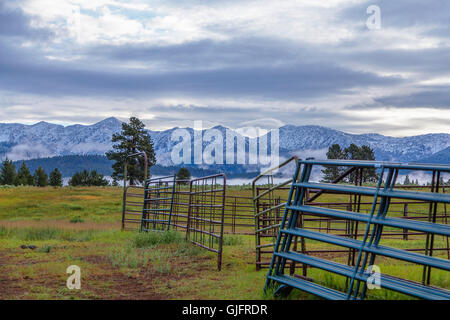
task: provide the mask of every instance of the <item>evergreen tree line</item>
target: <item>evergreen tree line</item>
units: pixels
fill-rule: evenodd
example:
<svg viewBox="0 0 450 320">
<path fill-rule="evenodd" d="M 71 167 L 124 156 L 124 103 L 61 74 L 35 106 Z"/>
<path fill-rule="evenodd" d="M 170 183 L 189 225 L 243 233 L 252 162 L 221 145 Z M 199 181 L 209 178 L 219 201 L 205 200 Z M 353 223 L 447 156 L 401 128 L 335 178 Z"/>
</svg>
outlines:
<svg viewBox="0 0 450 320">
<path fill-rule="evenodd" d="M 327 159 L 350 160 L 375 160 L 375 157 L 373 149 L 366 145 L 359 147 L 355 144 L 351 144 L 347 147 L 343 148 L 338 144 L 334 144 L 329 147 L 327 154 Z M 322 173 L 324 174 L 323 181 L 330 182 L 336 179 L 348 169 L 348 167 L 328 166 L 324 166 Z M 368 169 L 364 169 L 362 175 L 362 182 L 376 182 L 379 177 L 374 168 L 370 168 Z M 350 173 L 344 181 L 352 183 L 355 181 L 356 175 L 355 173 Z"/>
<path fill-rule="evenodd" d="M 410 180 L 409 176 L 407 174 L 404 180 L 403 185 L 419 185 L 419 182 L 417 178 L 414 182 L 414 180 Z"/>
<path fill-rule="evenodd" d="M 40 165 L 35 171 L 33 175 L 24 162 L 22 164 L 17 171 L 15 166 L 13 162 L 6 158 L 3 162 L 0 171 L 0 185 L 27 186 L 31 186 L 44 187 L 50 185 L 50 186 L 59 187 L 63 185 L 62 175 L 60 171 L 56 168 L 50 173 L 50 177 Z"/>
<path fill-rule="evenodd" d="M 48 186 L 59 187 L 63 186 L 62 174 L 58 168 L 56 168 L 48 175 L 40 165 L 35 171 L 33 175 L 23 161 L 17 172 L 13 162 L 5 158 L 0 169 L 0 185 L 23 186 L 31 186 L 44 187 Z M 69 185 L 74 186 L 105 186 L 109 185 L 109 181 L 105 179 L 103 174 L 99 174 L 94 170 L 90 172 L 84 169 L 83 171 L 75 173 L 69 181 Z"/>
<path fill-rule="evenodd" d="M 403 185 L 411 185 L 416 186 L 420 185 L 418 179 L 415 180 L 411 180 L 407 174 L 403 182 Z M 439 186 L 450 186 L 450 180 L 449 178 L 447 182 L 445 182 L 443 177 L 440 177 L 439 182 Z M 426 184 L 426 186 L 430 186 L 431 184 L 432 183 L 428 181 Z"/>
<path fill-rule="evenodd" d="M 88 170 L 84 170 L 80 172 L 76 172 L 69 181 L 69 185 L 72 186 L 108 186 L 109 184 L 108 180 L 105 179 L 103 174 L 99 174 L 96 170 L 94 170 L 90 172 Z"/>
<path fill-rule="evenodd" d="M 375 160 L 374 151 L 368 146 L 364 145 L 360 147 L 354 144 L 350 144 L 347 148 L 343 148 L 338 144 L 334 144 L 328 148 L 327 159 L 354 160 Z M 348 169 L 348 167 L 328 166 L 324 166 L 322 173 L 324 174 L 323 179 L 324 182 L 331 182 L 336 179 Z M 363 182 L 374 182 L 378 181 L 379 177 L 374 167 L 369 169 L 365 168 L 363 171 Z M 403 182 L 398 183 L 404 185 L 419 185 L 418 179 L 412 180 L 407 174 Z M 354 183 L 356 177 L 355 173 L 351 173 L 344 179 L 341 181 L 346 182 Z M 450 179 L 445 183 L 443 177 L 440 177 L 439 186 L 450 186 Z M 428 181 L 426 185 L 432 185 Z"/>
</svg>

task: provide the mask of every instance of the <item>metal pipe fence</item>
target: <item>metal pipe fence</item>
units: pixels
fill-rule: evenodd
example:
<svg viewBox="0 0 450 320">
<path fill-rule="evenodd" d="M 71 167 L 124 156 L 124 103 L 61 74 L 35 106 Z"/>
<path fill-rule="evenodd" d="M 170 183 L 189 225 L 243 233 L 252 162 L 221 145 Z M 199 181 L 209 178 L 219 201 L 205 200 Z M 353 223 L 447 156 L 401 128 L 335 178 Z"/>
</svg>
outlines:
<svg viewBox="0 0 450 320">
<path fill-rule="evenodd" d="M 156 231 L 162 231 L 170 229 L 174 199 L 176 182 L 176 176 L 167 176 L 165 177 L 160 177 L 146 180 L 144 187 L 144 196 L 140 231 L 147 231 L 151 230 Z"/>
<path fill-rule="evenodd" d="M 266 282 L 265 289 L 278 283 L 277 293 L 286 295 L 293 287 L 328 299 L 364 299 L 367 294 L 367 282 L 372 275 L 370 266 L 374 265 L 375 261 L 394 261 L 398 264 L 422 266 L 423 270 L 421 282 L 396 274 L 380 274 L 380 284 L 382 288 L 425 299 L 450 299 L 450 291 L 439 287 L 439 282 L 432 283 L 432 270 L 440 269 L 442 273 L 450 271 L 450 262 L 448 258 L 448 238 L 450 234 L 450 225 L 437 223 L 439 215 L 447 223 L 446 205 L 450 202 L 450 195 L 437 192 L 444 189 L 439 185 L 441 172 L 450 172 L 450 166 L 416 164 L 412 165 L 393 163 L 366 161 L 299 161 L 289 193 L 286 207 L 280 224 Z M 376 187 L 363 187 L 361 183 L 356 182 L 354 186 L 341 184 L 336 181 L 332 183 L 309 182 L 313 166 L 352 166 L 362 170 L 369 168 L 381 171 Z M 401 190 L 394 186 L 401 170 L 423 170 L 432 172 L 431 192 Z M 318 189 L 325 192 L 351 195 L 347 208 L 335 208 L 309 202 L 308 189 Z M 313 282 L 308 278 L 307 267 L 318 269 L 337 278 L 345 278 L 346 290 L 331 288 L 322 282 Z M 425 244 L 423 248 L 405 248 L 385 238 L 390 234 L 394 234 L 406 243 L 412 238 L 424 240 Z M 390 200 L 397 199 L 411 201 L 396 216 L 389 208 L 395 202 Z M 316 225 L 324 218 L 335 223 L 345 224 L 345 233 L 337 234 L 336 231 L 344 231 L 343 227 L 327 226 L 328 232 Z M 301 274 L 294 274 L 291 266 L 289 274 L 285 271 L 293 262 L 302 265 Z M 361 208 L 361 198 L 373 198 L 370 208 Z M 411 220 L 410 205 L 417 205 L 419 215 Z M 338 253 L 348 253 L 346 263 Z M 440 237 L 445 248 L 437 248 Z M 294 247 L 298 240 L 302 243 L 300 250 Z M 447 251 L 447 258 L 438 250 L 442 249 Z M 352 171 L 357 175 L 359 171 Z"/>
<path fill-rule="evenodd" d="M 139 230 L 142 218 L 142 211 L 144 200 L 144 187 L 140 186 L 127 186 L 124 188 L 123 197 L 122 224 L 122 230 Z"/>
<path fill-rule="evenodd" d="M 249 196 L 238 196 L 227 193 L 225 197 L 224 224 L 224 234 L 245 235 L 255 235 L 255 217 L 253 205 L 253 198 Z M 144 186 L 128 186 L 125 195 L 126 210 L 123 216 L 123 230 L 138 230 L 141 222 L 142 210 L 144 199 Z M 189 204 L 189 186 L 190 180 L 184 181 L 176 180 L 171 223 L 171 228 L 186 231 Z M 350 226 L 348 221 L 325 217 L 315 216 L 304 214 L 305 228 L 348 237 Z M 390 209 L 389 214 L 407 219 L 427 221 L 428 217 L 421 208 L 414 208 L 425 202 L 393 201 L 390 203 L 399 207 L 394 210 Z M 287 199 L 289 187 L 282 187 L 280 193 L 272 201 L 274 206 L 279 206 L 272 216 L 260 217 L 260 227 L 267 227 L 272 224 L 279 224 L 282 218 L 285 203 Z M 409 240 L 416 240 L 423 237 L 424 233 L 407 230 L 394 229 L 384 233 L 387 238 Z M 257 261 L 257 270 L 268 267 L 272 251 L 266 248 L 261 248 Z M 319 202 L 315 201 L 309 204 L 315 206 L 345 210 L 349 208 L 349 202 L 327 202 L 324 201 Z M 271 231 L 262 232 L 258 245 L 269 243 L 274 243 L 277 235 L 277 227 Z M 436 216 L 437 221 L 448 225 L 449 215 L 446 204 Z M 257 213 L 267 210 L 271 204 L 270 200 L 265 202 L 261 200 L 257 208 Z M 450 258 L 450 246 L 445 238 L 445 246 L 441 248 L 436 248 L 437 251 L 446 251 Z M 256 192 L 259 194 L 267 190 L 267 186 L 258 186 Z M 424 251 L 424 248 L 411 248 L 405 249 L 411 251 Z M 317 250 L 307 249 L 307 252 L 328 252 L 325 250 Z M 328 253 L 342 253 L 342 250 L 335 250 L 329 249 Z M 334 195 L 331 193 L 324 193 L 321 198 Z M 359 230 L 356 236 L 361 237 L 364 231 Z M 367 213 L 367 209 L 361 209 L 360 213 Z M 367 205 L 367 202 L 361 202 L 361 206 Z M 297 269 L 302 267 L 298 264 Z"/>
<path fill-rule="evenodd" d="M 187 220 L 186 239 L 194 244 L 218 255 L 217 266 L 220 272 L 222 265 L 223 240 L 224 226 L 224 212 L 225 204 L 226 178 L 224 174 L 220 174 L 191 180 L 189 194 L 189 208 Z"/>
<path fill-rule="evenodd" d="M 285 181 L 277 185 L 274 182 L 274 175 L 268 175 L 266 183 L 259 185 L 253 184 L 252 188 L 254 197 L 223 193 L 223 234 L 255 235 L 256 268 L 261 269 L 269 266 L 291 185 L 291 181 Z M 124 186 L 124 205 L 122 217 L 122 230 L 139 230 L 139 224 L 145 230 L 149 230 L 158 225 L 158 229 L 169 227 L 187 232 L 190 207 L 201 208 L 203 215 L 212 210 L 212 216 L 217 215 L 205 199 L 199 198 L 192 200 L 191 191 L 191 180 L 175 180 L 172 176 L 164 178 L 171 180 L 163 182 L 160 177 L 153 180 L 160 186 L 149 193 L 148 186 Z M 333 190 L 320 189 L 313 186 L 305 189 L 307 205 L 336 210 L 351 211 L 363 214 L 370 212 L 370 202 L 367 195 L 356 195 L 344 190 Z M 365 236 L 364 225 L 359 221 L 354 221 L 304 211 L 296 222 L 306 230 L 344 237 L 349 237 L 356 240 Z M 405 240 L 405 251 L 444 254 L 450 259 L 449 237 L 443 235 L 430 237 L 428 233 L 407 228 L 394 228 L 387 226 L 383 233 L 383 239 Z M 391 200 L 388 215 L 411 221 L 432 221 L 448 224 L 447 203 L 436 207 L 436 213 L 431 215 L 423 209 L 429 202 L 410 198 Z M 308 247 L 304 238 L 293 236 L 293 251 L 302 253 L 321 256 L 332 255 L 347 256 L 348 264 L 354 266 L 357 252 L 355 248 L 342 249 L 331 247 L 322 248 L 314 245 Z M 295 274 L 296 270 L 303 270 L 301 275 L 294 276 L 307 278 L 307 268 L 316 268 L 293 261 L 286 261 L 291 274 Z M 437 177 L 434 177 L 432 185 L 428 186 L 431 190 L 446 192 L 446 187 L 437 185 Z M 402 189 L 423 191 L 424 186 L 394 186 L 394 190 Z M 362 176 L 362 171 L 351 170 L 351 174 L 355 177 L 355 185 L 362 185 L 358 180 L 358 175 Z M 164 197 L 156 195 L 159 187 L 166 188 L 170 185 L 172 189 L 168 188 Z M 159 215 L 162 219 L 156 218 L 157 211 L 147 209 L 163 209 Z M 426 246 L 417 245 L 418 240 L 428 241 Z M 383 203 L 378 199 L 374 206 L 379 206 Z M 426 268 L 425 275 L 429 272 Z"/>
<path fill-rule="evenodd" d="M 296 165 L 298 158 L 294 156 L 288 159 L 276 167 L 268 170 L 256 177 L 252 183 L 252 189 L 255 226 L 254 232 L 255 238 L 255 247 L 256 269 L 259 270 L 269 264 L 268 260 L 272 255 L 274 246 L 282 216 L 282 211 L 285 205 L 286 200 L 284 195 L 286 188 L 293 180 L 289 179 L 279 183 L 275 184 L 274 176 L 280 169 L 289 167 L 289 165 Z M 291 271 L 295 270 L 295 263 L 291 263 Z M 264 186 L 258 185 L 264 182 Z M 296 240 L 294 246 L 298 246 Z"/>
</svg>

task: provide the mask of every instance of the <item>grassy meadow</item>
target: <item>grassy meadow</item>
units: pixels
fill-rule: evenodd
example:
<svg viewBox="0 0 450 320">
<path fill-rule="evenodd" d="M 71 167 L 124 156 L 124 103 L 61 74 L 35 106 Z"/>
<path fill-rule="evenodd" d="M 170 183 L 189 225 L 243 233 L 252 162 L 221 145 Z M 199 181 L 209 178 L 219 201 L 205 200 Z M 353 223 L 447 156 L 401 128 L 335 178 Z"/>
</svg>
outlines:
<svg viewBox="0 0 450 320">
<path fill-rule="evenodd" d="M 255 271 L 254 235 L 225 235 L 222 272 L 216 271 L 216 255 L 186 242 L 182 232 L 173 231 L 166 233 L 140 233 L 133 231 L 121 231 L 122 189 L 113 187 L 66 187 L 62 188 L 2 187 L 0 193 L 0 299 L 260 299 L 273 298 L 269 293 L 266 297 L 262 292 L 267 270 Z M 383 272 L 417 281 L 421 280 L 422 268 L 389 259 L 376 259 Z M 308 277 L 337 289 L 345 289 L 345 279 L 316 269 L 308 269 Z M 398 247 L 411 248 L 424 247 L 424 237 L 411 235 L 408 242 L 396 237 L 387 237 L 382 243 Z M 68 275 L 66 270 L 71 264 L 81 267 L 81 290 L 70 290 L 65 286 Z M 410 298 L 384 289 L 369 291 L 369 297 L 373 299 L 395 299 Z M 433 269 L 432 284 L 450 289 L 449 273 Z M 234 195 L 251 196 L 250 188 L 230 187 L 226 193 Z M 316 299 L 312 296 L 294 290 L 287 299 Z M 307 246 L 309 250 L 330 249 L 326 245 L 309 240 Z M 347 254 L 330 254 L 329 258 L 345 263 Z M 436 240 L 436 247 L 445 247 L 446 240 L 439 236 Z M 345 196 L 327 196 L 334 201 L 346 201 Z M 322 227 L 322 222 L 310 221 L 309 227 Z M 427 211 L 426 205 L 417 205 L 416 211 Z M 437 255 L 447 258 L 447 251 L 439 251 Z M 401 215 L 401 205 L 393 215 Z M 359 231 L 364 232 L 364 226 L 358 226 Z"/>
<path fill-rule="evenodd" d="M 226 235 L 224 242 L 224 269 L 219 273 L 216 269 L 216 255 L 186 243 L 181 232 L 174 232 L 165 238 L 159 234 L 141 234 L 129 231 L 121 231 L 122 189 L 110 187 L 98 188 L 56 188 L 13 187 L 0 189 L 0 299 L 261 299 L 265 272 L 256 272 L 253 263 L 253 237 Z M 77 264 L 81 269 L 81 290 L 70 290 L 66 288 L 66 267 Z M 22 244 L 36 246 L 34 250 L 21 248 Z"/>
</svg>

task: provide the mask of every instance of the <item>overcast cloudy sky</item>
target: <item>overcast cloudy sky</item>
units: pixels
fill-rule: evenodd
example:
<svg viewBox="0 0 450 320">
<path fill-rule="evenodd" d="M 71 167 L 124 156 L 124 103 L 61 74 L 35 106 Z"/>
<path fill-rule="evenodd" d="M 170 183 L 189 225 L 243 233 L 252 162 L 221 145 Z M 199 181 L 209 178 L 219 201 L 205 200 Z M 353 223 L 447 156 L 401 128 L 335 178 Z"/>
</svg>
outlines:
<svg viewBox="0 0 450 320">
<path fill-rule="evenodd" d="M 123 119 L 136 114 L 153 130 L 192 124 L 191 120 L 202 120 L 208 125 L 219 123 L 229 127 L 258 126 L 269 129 L 285 124 L 320 125 L 355 133 L 375 132 L 397 136 L 450 131 L 450 1 L 387 0 L 383 1 L 323 0 L 258 0 L 224 0 L 210 1 L 192 0 L 138 1 L 90 0 L 0 0 L 0 122 L 34 123 L 42 120 L 61 124 L 92 123 L 113 116 Z M 366 11 L 369 5 L 378 5 L 381 10 L 381 29 L 371 30 L 365 25 L 369 15 Z"/>
</svg>

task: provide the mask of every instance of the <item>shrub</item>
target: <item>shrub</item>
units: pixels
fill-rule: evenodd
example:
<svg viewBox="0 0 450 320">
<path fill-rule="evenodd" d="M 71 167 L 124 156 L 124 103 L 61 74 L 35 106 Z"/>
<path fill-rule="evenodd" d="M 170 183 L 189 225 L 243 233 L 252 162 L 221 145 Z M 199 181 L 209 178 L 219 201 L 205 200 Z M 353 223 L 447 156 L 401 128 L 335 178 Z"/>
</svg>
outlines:
<svg viewBox="0 0 450 320">
<path fill-rule="evenodd" d="M 143 250 L 137 250 L 129 246 L 114 249 L 109 256 L 113 266 L 117 267 L 136 268 L 141 267 L 146 265 L 150 259 L 151 253 L 147 251 Z"/>
<path fill-rule="evenodd" d="M 187 257 L 197 256 L 203 253 L 204 252 L 201 248 L 197 246 L 187 242 L 183 242 L 174 253 L 174 256 Z"/>
<path fill-rule="evenodd" d="M 52 249 L 54 249 L 58 246 L 50 245 L 46 245 L 38 249 L 39 252 L 48 253 L 50 253 Z"/>
<path fill-rule="evenodd" d="M 223 245 L 228 246 L 233 246 L 242 245 L 244 244 L 243 237 L 241 236 L 234 235 L 230 236 L 224 236 L 223 241 Z"/>
<path fill-rule="evenodd" d="M 79 216 L 74 216 L 76 217 L 72 217 L 70 220 L 70 223 L 81 223 L 85 221 Z"/>
<path fill-rule="evenodd" d="M 83 172 L 76 172 L 69 181 L 69 185 L 72 186 L 106 186 L 110 183 L 104 178 L 104 175 L 98 173 L 94 170 L 90 172 L 86 170 L 81 171 Z"/>
<path fill-rule="evenodd" d="M 6 227 L 2 226 L 0 226 L 0 238 L 6 238 L 8 235 L 8 229 Z"/>
</svg>

